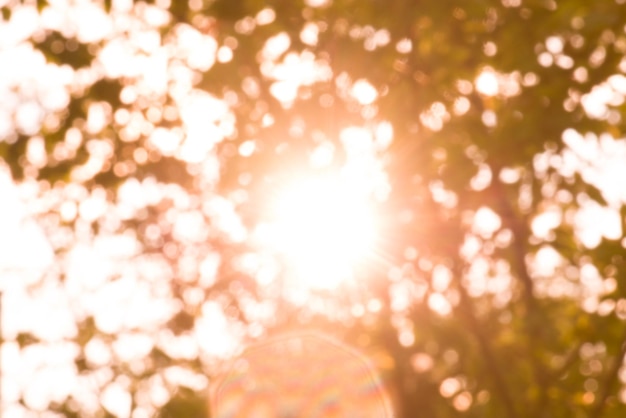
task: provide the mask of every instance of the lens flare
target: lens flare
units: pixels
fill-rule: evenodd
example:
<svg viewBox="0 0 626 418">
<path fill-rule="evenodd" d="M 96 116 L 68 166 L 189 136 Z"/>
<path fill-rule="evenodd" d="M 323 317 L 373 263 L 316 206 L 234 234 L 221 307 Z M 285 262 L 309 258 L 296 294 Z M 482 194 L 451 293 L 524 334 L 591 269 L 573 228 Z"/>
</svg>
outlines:
<svg viewBox="0 0 626 418">
<path fill-rule="evenodd" d="M 218 418 L 332 417 L 392 418 L 389 399 L 378 375 L 367 358 L 346 345 L 322 335 L 314 333 L 298 333 L 275 338 L 248 348 L 233 364 L 232 368 L 214 387 L 212 399 L 212 410 Z"/>
</svg>

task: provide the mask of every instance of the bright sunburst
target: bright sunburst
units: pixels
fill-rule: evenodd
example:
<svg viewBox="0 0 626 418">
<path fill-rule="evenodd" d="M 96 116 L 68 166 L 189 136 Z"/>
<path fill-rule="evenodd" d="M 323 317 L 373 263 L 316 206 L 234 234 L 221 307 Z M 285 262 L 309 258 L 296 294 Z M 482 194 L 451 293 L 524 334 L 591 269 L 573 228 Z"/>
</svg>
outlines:
<svg viewBox="0 0 626 418">
<path fill-rule="evenodd" d="M 272 219 L 266 231 L 273 248 L 286 257 L 291 275 L 308 288 L 332 288 L 352 278 L 354 269 L 372 253 L 376 236 L 376 220 L 371 202 L 355 183 L 338 175 L 312 178 L 292 182 L 281 189 L 275 196 L 271 205 Z"/>
</svg>

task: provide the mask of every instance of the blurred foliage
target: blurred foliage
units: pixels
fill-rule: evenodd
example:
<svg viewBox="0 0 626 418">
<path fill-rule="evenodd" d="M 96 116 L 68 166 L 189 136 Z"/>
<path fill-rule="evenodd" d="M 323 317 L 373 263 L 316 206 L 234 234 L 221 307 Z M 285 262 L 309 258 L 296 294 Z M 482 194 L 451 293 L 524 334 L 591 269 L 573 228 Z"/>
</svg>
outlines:
<svg viewBox="0 0 626 418">
<path fill-rule="evenodd" d="M 599 185 L 588 182 L 582 170 L 566 171 L 563 155 L 571 152 L 563 138 L 568 129 L 596 137 L 605 134 L 624 142 L 623 88 L 598 116 L 585 108 L 583 97 L 626 70 L 626 38 L 623 0 L 545 0 L 336 0 L 328 2 L 277 0 L 138 1 L 127 11 L 115 1 L 96 3 L 116 19 L 125 14 L 146 20 L 146 10 L 162 10 L 169 16 L 158 28 L 158 46 L 171 45 L 182 27 L 214 38 L 226 57 L 203 69 L 192 66 L 182 55 L 171 59 L 171 68 L 184 67 L 192 73 L 192 88 L 228 102 L 235 128 L 214 146 L 218 176 L 204 177 L 205 164 L 155 146 L 151 136 L 155 129 L 184 130 L 185 123 L 176 112 L 176 75 L 168 81 L 168 91 L 151 91 L 139 86 L 145 74 L 103 73 L 100 58 L 111 39 L 82 40 L 70 31 L 44 31 L 27 40 L 52 66 L 68 66 L 75 72 L 92 69 L 96 75 L 72 86 L 68 106 L 50 112 L 54 123 L 44 123 L 33 133 L 16 126 L 14 134 L 0 140 L 0 156 L 18 182 L 37 181 L 43 190 L 61 190 L 77 184 L 115 204 L 122 184 L 155 181 L 171 192 L 113 223 L 100 219 L 59 221 L 46 231 L 65 228 L 93 234 L 131 232 L 141 243 L 140 255 L 162 257 L 171 267 L 171 294 L 179 309 L 164 326 L 175 336 L 189 336 L 202 309 L 188 294 L 199 290 L 202 300 L 217 301 L 231 321 L 258 327 L 243 305 L 277 296 L 237 266 L 241 256 L 256 250 L 251 244 L 230 238 L 202 202 L 219 195 L 229 199 L 242 189 L 247 197 L 232 206 L 250 229 L 259 221 L 264 200 L 292 167 L 303 168 L 322 137 L 334 143 L 336 165 L 343 159 L 340 131 L 350 125 L 373 127 L 386 120 L 393 128 L 393 143 L 379 153 L 390 182 L 390 196 L 379 204 L 385 219 L 381 244 L 385 262 L 370 266 L 362 276 L 363 288 L 348 295 L 320 293 L 317 297 L 338 308 L 324 315 L 278 300 L 276 316 L 262 328 L 322 327 L 371 354 L 382 371 L 399 417 L 623 417 L 626 413 L 623 360 L 626 347 L 626 267 L 621 239 L 603 237 L 596 246 L 583 245 L 572 218 L 586 201 L 609 205 Z M 332 77 L 299 86 L 293 103 L 280 103 L 272 89 L 276 80 L 263 69 L 261 56 L 268 39 L 283 32 L 291 39 L 288 48 L 275 58 L 278 63 L 290 53 L 309 53 L 332 72 Z M 205 358 L 181 359 L 156 346 L 139 368 L 116 359 L 111 366 L 116 376 L 126 376 L 130 394 L 171 366 L 181 366 L 212 377 L 220 368 Z M 161 408 L 161 417 L 206 417 L 206 393 L 180 385 Z M 177 190 L 192 196 L 182 208 L 199 213 L 208 231 L 204 240 L 185 240 L 175 235 L 172 217 L 181 206 Z M 215 284 L 184 276 L 183 255 L 197 264 L 216 251 L 221 259 Z M 372 104 L 360 104 L 342 87 L 341 80 L 367 80 L 378 92 Z M 76 341 L 82 347 L 95 337 L 111 345 L 116 337 L 98 328 L 91 317 L 83 320 Z M 548 276 L 538 273 L 535 256 L 546 247 L 558 252 L 561 264 Z M 383 308 L 354 317 L 341 312 L 360 296 L 378 298 Z M 476 232 L 470 219 L 488 207 L 502 223 L 491 233 Z M 533 232 L 533 221 L 555 207 L 560 215 L 558 224 L 542 237 Z M 66 416 L 95 416 L 70 397 L 65 403 L 49 407 Z M 393 309 L 393 292 L 400 284 L 417 291 L 406 309 Z M 90 128 L 90 106 L 105 102 L 106 124 Z M 44 164 L 29 156 L 28 148 L 34 137 L 44 138 Z M 76 175 L 104 147 L 100 166 L 90 175 Z M 442 314 L 428 304 L 440 295 L 449 301 L 450 311 Z M 594 294 L 586 289 L 590 270 L 596 272 L 602 289 Z M 76 370 L 84 375 L 98 368 L 79 355 Z M 484 289 L 473 283 L 477 262 L 483 263 Z M 21 333 L 16 339 L 21 347 L 37 343 L 36 336 Z M 251 139 L 257 144 L 252 155 L 242 155 L 237 149 Z M 315 28 L 317 39 L 311 42 L 301 34 L 305 24 Z M 10 20 L 17 1 L 1 8 L 5 22 Z M 451 280 L 442 287 L 434 276 L 447 271 Z M 272 19 L 258 23 L 260 11 L 273 9 Z M 479 246 L 470 256 L 463 249 L 470 240 Z M 625 209 L 614 200 L 609 206 L 619 209 L 623 229 Z M 141 125 L 130 135 L 130 123 L 136 115 Z M 36 1 L 41 14 L 51 7 L 46 1 Z M 485 73 L 492 84 L 481 88 L 478 81 Z M 54 247 L 59 257 L 72 245 Z M 495 283 L 502 276 L 512 279 L 501 286 Z M 131 52 L 138 56 L 151 54 L 138 48 Z M 409 344 L 398 336 L 409 331 Z"/>
<path fill-rule="evenodd" d="M 194 393 L 184 389 L 176 394 L 163 408 L 159 414 L 164 418 L 203 418 L 208 416 L 208 412 L 207 408 L 208 404 L 203 394 Z"/>
</svg>

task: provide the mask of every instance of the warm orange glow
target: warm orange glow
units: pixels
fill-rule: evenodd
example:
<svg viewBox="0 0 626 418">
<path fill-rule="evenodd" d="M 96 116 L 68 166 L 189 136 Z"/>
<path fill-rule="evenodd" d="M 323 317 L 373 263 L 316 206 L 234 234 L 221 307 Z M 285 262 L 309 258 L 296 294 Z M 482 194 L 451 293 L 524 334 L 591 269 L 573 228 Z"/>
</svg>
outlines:
<svg viewBox="0 0 626 418">
<path fill-rule="evenodd" d="M 373 252 L 376 233 L 376 221 L 371 203 L 357 183 L 357 179 L 349 180 L 338 175 L 321 177 L 295 181 L 281 189 L 274 199 L 271 206 L 273 219 L 266 232 L 272 246 L 287 258 L 287 262 L 296 278 L 310 288 L 331 288 L 353 277 L 353 269 Z"/>
</svg>

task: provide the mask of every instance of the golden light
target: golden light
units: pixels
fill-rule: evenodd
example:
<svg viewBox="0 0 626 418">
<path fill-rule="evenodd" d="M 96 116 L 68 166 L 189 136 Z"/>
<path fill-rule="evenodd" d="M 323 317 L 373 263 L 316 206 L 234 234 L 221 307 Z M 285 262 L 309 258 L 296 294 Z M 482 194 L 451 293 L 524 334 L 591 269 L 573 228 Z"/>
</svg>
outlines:
<svg viewBox="0 0 626 418">
<path fill-rule="evenodd" d="M 267 225 L 266 236 L 273 248 L 286 258 L 290 275 L 309 288 L 326 289 L 335 287 L 354 278 L 354 270 L 373 253 L 376 236 L 376 219 L 371 201 L 358 183 L 358 179 L 349 179 L 340 175 L 333 176 L 328 175 L 294 181 L 279 190 L 270 203 L 272 221 Z"/>
<path fill-rule="evenodd" d="M 478 76 L 475 81 L 476 89 L 481 93 L 487 96 L 494 96 L 498 94 L 499 90 L 499 84 L 498 79 L 496 74 L 493 70 L 487 69 L 482 72 Z"/>
</svg>

